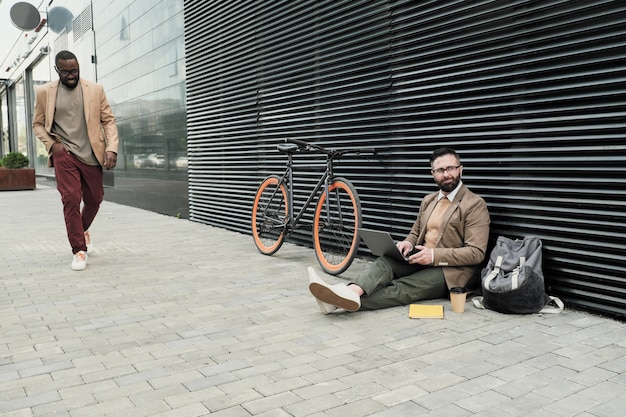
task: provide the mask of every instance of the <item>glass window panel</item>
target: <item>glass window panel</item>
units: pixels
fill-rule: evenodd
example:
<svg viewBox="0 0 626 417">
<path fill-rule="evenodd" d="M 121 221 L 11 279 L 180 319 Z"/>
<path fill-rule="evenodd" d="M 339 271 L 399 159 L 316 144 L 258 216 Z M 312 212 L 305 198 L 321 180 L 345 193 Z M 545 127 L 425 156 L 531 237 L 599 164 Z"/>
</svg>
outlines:
<svg viewBox="0 0 626 417">
<path fill-rule="evenodd" d="M 53 75 L 51 71 L 51 62 L 52 58 L 48 55 L 43 59 L 42 59 L 32 68 L 31 73 L 32 83 L 30 96 L 33 98 L 31 113 L 34 113 L 34 108 L 35 88 L 38 86 L 48 82 L 51 80 Z M 34 151 L 35 159 L 32 164 L 39 174 L 53 174 L 53 168 L 49 168 L 47 165 L 47 160 L 48 154 L 46 149 L 42 142 L 35 137 L 33 132 Z"/>
</svg>

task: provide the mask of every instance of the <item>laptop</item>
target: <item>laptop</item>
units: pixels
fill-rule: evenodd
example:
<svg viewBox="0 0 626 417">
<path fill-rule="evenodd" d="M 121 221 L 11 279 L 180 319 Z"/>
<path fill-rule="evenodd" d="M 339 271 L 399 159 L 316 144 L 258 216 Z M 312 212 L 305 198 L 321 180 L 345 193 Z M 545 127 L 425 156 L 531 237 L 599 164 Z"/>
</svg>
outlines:
<svg viewBox="0 0 626 417">
<path fill-rule="evenodd" d="M 358 230 L 360 236 L 374 256 L 387 256 L 399 261 L 408 261 L 408 256 L 404 256 L 397 247 L 391 235 L 387 232 L 369 229 L 359 228 Z M 415 252 L 411 252 L 409 255 L 413 254 Z"/>
</svg>

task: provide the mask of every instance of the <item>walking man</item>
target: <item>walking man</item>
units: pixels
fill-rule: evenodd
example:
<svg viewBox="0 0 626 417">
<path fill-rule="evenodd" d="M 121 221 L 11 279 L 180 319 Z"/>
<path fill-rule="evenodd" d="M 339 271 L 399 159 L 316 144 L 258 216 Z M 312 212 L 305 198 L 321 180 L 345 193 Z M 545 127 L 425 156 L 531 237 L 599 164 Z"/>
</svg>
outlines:
<svg viewBox="0 0 626 417">
<path fill-rule="evenodd" d="M 96 215 L 104 196 L 102 167 L 108 170 L 116 167 L 118 144 L 118 132 L 115 120 L 102 86 L 80 78 L 79 62 L 71 51 L 60 51 L 55 58 L 55 69 L 60 79 L 37 87 L 33 125 L 35 136 L 44 143 L 48 152 L 48 166 L 54 167 L 57 186 L 61 196 L 67 233 L 73 256 L 71 267 L 75 271 L 84 270 L 87 266 L 88 248 L 93 250 L 88 230 Z"/>
</svg>

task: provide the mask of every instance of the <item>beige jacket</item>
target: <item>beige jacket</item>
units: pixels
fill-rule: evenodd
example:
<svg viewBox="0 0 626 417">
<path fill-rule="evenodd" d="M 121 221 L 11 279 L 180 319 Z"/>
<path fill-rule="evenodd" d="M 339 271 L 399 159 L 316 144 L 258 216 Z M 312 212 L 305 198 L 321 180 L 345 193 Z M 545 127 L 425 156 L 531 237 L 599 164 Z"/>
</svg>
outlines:
<svg viewBox="0 0 626 417">
<path fill-rule="evenodd" d="M 480 263 L 484 260 L 488 244 L 489 235 L 490 217 L 486 203 L 482 198 L 462 185 L 444 216 L 434 252 L 434 266 L 442 267 L 448 288 L 459 287 L 473 288 L 479 286 Z M 422 202 L 419 213 L 411 231 L 405 239 L 414 245 L 420 244 L 424 242 L 427 221 L 436 205 L 438 192 L 425 196 Z"/>
<path fill-rule="evenodd" d="M 117 153 L 119 140 L 115 118 L 108 102 L 102 86 L 80 78 L 80 86 L 83 94 L 85 118 L 90 142 L 95 155 L 101 167 L 104 163 L 104 156 L 106 151 L 111 151 Z M 58 86 L 60 81 L 56 80 L 42 85 L 36 88 L 36 97 L 33 124 L 34 133 L 44 144 L 49 154 L 52 145 L 56 142 L 61 142 L 60 138 L 51 133 L 55 110 L 55 106 Z M 48 166 L 53 166 L 52 155 L 48 156 Z"/>
</svg>

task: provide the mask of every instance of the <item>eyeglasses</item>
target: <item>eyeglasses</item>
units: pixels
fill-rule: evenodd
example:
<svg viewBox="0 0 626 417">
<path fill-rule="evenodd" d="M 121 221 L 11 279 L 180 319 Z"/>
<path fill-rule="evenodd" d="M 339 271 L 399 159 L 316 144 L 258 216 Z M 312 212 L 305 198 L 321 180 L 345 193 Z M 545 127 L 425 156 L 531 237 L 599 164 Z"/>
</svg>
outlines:
<svg viewBox="0 0 626 417">
<path fill-rule="evenodd" d="M 79 74 L 79 69 L 65 70 L 59 70 L 59 69 L 55 67 L 55 69 L 59 75 L 60 75 L 64 77 L 71 76 L 69 75 L 75 76 Z"/>
<path fill-rule="evenodd" d="M 458 166 L 449 166 L 445 168 L 432 169 L 431 172 L 434 174 L 441 175 L 449 171 L 454 171 L 461 167 L 461 165 L 456 165 Z"/>
</svg>

